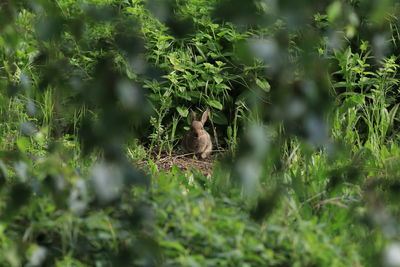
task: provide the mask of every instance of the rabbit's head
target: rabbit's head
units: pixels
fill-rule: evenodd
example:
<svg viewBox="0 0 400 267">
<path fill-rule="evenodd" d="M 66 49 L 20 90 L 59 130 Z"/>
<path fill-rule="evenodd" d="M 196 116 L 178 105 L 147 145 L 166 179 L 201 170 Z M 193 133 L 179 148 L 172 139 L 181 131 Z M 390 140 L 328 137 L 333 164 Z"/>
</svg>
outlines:
<svg viewBox="0 0 400 267">
<path fill-rule="evenodd" d="M 209 111 L 208 110 L 204 111 L 199 122 L 196 117 L 196 113 L 193 111 L 191 111 L 192 123 L 192 128 L 195 134 L 198 136 L 202 135 L 204 130 L 204 125 L 207 120 Z"/>
</svg>

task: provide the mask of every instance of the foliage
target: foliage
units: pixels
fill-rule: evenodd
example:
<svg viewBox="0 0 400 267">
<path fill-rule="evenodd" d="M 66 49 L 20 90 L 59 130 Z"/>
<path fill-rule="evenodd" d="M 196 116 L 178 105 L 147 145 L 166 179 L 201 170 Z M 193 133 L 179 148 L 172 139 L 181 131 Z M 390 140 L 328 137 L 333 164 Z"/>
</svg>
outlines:
<svg viewBox="0 0 400 267">
<path fill-rule="evenodd" d="M 97 0 L 17 1 L 7 0 L 0 4 L 0 266 L 15 266 L 336 266 L 400 266 L 398 240 L 400 211 L 397 205 L 400 149 L 398 138 L 398 51 L 400 36 L 398 32 L 399 4 L 394 1 L 368 1 L 358 0 L 311 2 L 307 1 L 181 0 L 145 0 L 135 1 Z M 216 160 L 213 175 L 207 177 L 196 170 L 182 171 L 175 166 L 169 171 L 159 170 L 155 161 L 166 152 L 170 155 L 179 150 L 179 142 L 188 125 L 189 110 L 200 110 L 211 109 L 210 123 L 206 126 L 218 148 L 228 152 Z"/>
</svg>

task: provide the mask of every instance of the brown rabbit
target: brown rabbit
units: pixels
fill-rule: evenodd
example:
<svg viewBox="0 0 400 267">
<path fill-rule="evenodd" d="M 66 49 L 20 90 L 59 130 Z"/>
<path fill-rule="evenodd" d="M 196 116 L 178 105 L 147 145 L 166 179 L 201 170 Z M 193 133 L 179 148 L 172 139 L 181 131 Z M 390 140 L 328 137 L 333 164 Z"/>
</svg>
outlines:
<svg viewBox="0 0 400 267">
<path fill-rule="evenodd" d="M 183 146 L 186 151 L 198 155 L 203 159 L 207 157 L 211 154 L 212 148 L 212 144 L 210 136 L 208 132 L 203 128 L 206 121 L 208 117 L 209 111 L 207 110 L 202 114 L 200 122 L 196 118 L 196 113 L 193 111 L 191 111 L 192 122 L 191 126 L 191 130 L 188 131 L 183 140 Z"/>
</svg>

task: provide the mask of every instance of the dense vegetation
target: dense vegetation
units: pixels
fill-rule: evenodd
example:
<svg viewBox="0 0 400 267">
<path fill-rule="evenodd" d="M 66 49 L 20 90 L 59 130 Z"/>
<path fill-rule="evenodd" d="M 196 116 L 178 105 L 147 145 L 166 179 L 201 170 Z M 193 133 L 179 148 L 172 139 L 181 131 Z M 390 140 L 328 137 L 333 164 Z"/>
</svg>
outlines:
<svg viewBox="0 0 400 267">
<path fill-rule="evenodd" d="M 400 5 L 394 0 L 291 1 L 233 0 L 8 0 L 0 2 L 0 266 L 400 266 L 399 154 L 399 99 Z M 190 111 L 210 109 L 210 118 L 206 125 L 214 143 L 213 175 L 205 175 L 197 169 L 182 170 L 175 166 L 165 171 L 158 163 L 182 152 L 178 144 L 190 126 Z"/>
</svg>

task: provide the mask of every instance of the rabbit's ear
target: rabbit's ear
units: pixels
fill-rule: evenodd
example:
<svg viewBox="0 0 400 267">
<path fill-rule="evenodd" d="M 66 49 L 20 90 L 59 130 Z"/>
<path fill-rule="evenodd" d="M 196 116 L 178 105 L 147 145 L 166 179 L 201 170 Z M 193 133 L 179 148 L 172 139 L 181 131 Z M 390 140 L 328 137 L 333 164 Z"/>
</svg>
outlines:
<svg viewBox="0 0 400 267">
<path fill-rule="evenodd" d="M 204 125 L 207 120 L 209 112 L 208 108 L 202 115 L 201 119 L 201 123 Z"/>
<path fill-rule="evenodd" d="M 192 109 L 191 112 L 191 117 L 192 121 L 195 121 L 196 119 L 196 114 Z"/>
</svg>

